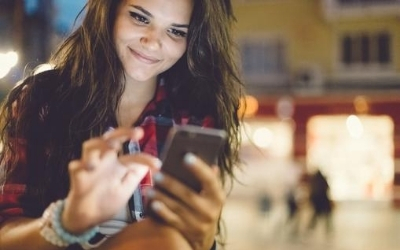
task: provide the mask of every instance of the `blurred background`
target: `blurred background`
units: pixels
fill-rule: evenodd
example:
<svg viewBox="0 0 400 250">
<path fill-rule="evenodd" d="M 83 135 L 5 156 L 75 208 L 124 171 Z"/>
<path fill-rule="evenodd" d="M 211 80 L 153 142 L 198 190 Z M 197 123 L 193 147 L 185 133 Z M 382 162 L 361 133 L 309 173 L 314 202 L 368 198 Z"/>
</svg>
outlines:
<svg viewBox="0 0 400 250">
<path fill-rule="evenodd" d="M 233 187 L 222 215 L 228 231 L 227 250 L 296 249 L 385 250 L 398 249 L 400 245 L 400 30 L 400 0 L 232 0 L 236 15 L 235 38 L 240 52 L 238 56 L 248 95 L 243 101 L 247 104 L 242 128 L 243 140 L 241 155 L 243 162 L 242 171 L 237 172 L 238 181 Z M 82 0 L 0 0 L 0 98 L 25 75 L 38 65 L 44 63 L 59 42 L 79 24 L 81 18 L 75 19 L 86 1 Z M 313 200 L 314 174 L 318 169 L 330 187 L 326 192 L 332 212 L 318 214 L 316 224 L 313 215 L 317 207 Z M 324 189 L 319 185 L 316 190 Z"/>
</svg>

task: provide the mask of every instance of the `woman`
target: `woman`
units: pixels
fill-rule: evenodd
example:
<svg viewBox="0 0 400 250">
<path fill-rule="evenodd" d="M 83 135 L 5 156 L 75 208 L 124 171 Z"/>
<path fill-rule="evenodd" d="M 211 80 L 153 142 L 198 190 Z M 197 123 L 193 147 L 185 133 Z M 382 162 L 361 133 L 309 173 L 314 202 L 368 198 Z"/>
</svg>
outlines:
<svg viewBox="0 0 400 250">
<path fill-rule="evenodd" d="M 233 18 L 230 0 L 89 0 L 86 6 L 86 15 L 81 26 L 60 46 L 51 59 L 55 69 L 27 77 L 9 93 L 1 109 L 1 125 L 3 149 L 1 157 L 0 229 L 2 249 L 22 249 L 29 243 L 29 249 L 58 249 L 57 245 L 68 249 L 95 248 L 111 236 L 139 230 L 146 206 L 169 227 L 180 233 L 193 249 L 209 249 L 215 246 L 215 235 L 220 234 L 218 223 L 225 195 L 222 184 L 232 179 L 234 166 L 238 163 L 238 132 L 239 120 L 237 112 L 243 86 L 237 74 L 230 31 Z M 157 171 L 160 164 L 157 158 L 164 143 L 166 133 L 173 124 L 189 124 L 224 129 L 228 135 L 228 141 L 219 157 L 218 166 L 209 167 L 199 159 L 190 154 L 185 157 L 186 163 L 202 183 L 203 190 L 196 194 L 170 176 Z M 172 194 L 173 199 L 156 188 L 151 188 L 153 179 L 163 189 Z M 132 226 L 126 226 L 133 222 L 139 222 Z"/>
</svg>

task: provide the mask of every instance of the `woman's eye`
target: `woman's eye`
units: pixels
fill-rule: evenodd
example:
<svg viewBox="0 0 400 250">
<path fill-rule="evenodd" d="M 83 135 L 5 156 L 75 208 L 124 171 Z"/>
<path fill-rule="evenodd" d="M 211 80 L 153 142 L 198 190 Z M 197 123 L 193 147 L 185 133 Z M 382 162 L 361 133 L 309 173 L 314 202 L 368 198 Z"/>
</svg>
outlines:
<svg viewBox="0 0 400 250">
<path fill-rule="evenodd" d="M 131 17 L 133 17 L 136 21 L 140 23 L 147 24 L 149 23 L 149 20 L 145 17 L 142 15 L 135 12 L 130 12 Z"/>
<path fill-rule="evenodd" d="M 168 30 L 168 32 L 172 34 L 172 35 L 177 37 L 181 37 L 185 38 L 187 35 L 187 33 L 183 31 L 171 28 L 171 29 Z"/>
</svg>

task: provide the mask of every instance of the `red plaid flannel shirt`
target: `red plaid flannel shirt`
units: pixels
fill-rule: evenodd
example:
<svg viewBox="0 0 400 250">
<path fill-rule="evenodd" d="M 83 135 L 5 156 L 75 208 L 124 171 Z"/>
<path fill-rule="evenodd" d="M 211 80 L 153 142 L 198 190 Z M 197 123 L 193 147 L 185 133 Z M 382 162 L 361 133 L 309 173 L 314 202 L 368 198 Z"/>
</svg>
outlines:
<svg viewBox="0 0 400 250">
<path fill-rule="evenodd" d="M 207 117 L 203 119 L 199 120 L 185 112 L 174 113 L 174 117 L 171 116 L 170 108 L 167 99 L 163 81 L 160 82 L 154 98 L 148 103 L 137 122 L 133 125 L 143 127 L 144 131 L 144 136 L 139 142 L 140 150 L 157 157 L 165 141 L 167 133 L 173 124 L 192 124 L 207 127 L 213 127 L 213 121 L 211 117 Z M 0 223 L 9 217 L 18 216 L 24 216 L 25 212 L 19 202 L 19 198 L 24 194 L 26 188 L 25 177 L 25 170 L 26 166 L 25 161 L 25 146 L 23 141 L 19 141 L 20 150 L 18 150 L 20 161 L 12 178 L 2 173 L 3 170 L 0 166 Z M 140 185 L 140 189 L 153 185 L 150 172 L 142 181 Z"/>
</svg>

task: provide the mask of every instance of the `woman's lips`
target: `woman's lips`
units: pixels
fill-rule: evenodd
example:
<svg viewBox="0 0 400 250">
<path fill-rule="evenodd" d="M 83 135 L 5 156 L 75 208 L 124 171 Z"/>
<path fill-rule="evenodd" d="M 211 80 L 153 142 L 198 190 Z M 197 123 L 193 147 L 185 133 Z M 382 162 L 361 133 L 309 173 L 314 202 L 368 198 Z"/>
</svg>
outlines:
<svg viewBox="0 0 400 250">
<path fill-rule="evenodd" d="M 160 60 L 156 58 L 154 58 L 150 56 L 148 56 L 144 54 L 131 49 L 130 50 L 131 52 L 134 56 L 136 58 L 142 62 L 149 64 L 151 64 L 158 63 Z"/>
</svg>

